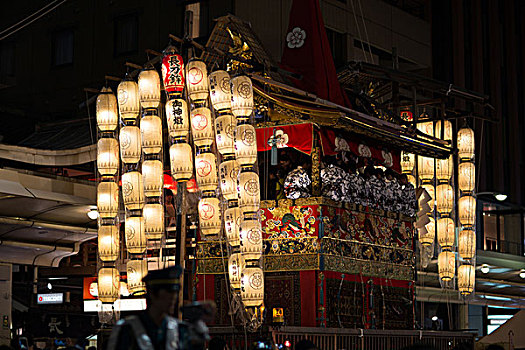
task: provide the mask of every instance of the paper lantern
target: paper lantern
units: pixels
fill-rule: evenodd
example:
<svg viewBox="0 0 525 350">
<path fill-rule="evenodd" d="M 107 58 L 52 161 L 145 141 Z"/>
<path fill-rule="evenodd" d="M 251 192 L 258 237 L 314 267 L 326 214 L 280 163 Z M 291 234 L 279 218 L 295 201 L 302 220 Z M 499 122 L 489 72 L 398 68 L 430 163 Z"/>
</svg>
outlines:
<svg viewBox="0 0 525 350">
<path fill-rule="evenodd" d="M 202 198 L 199 202 L 198 206 L 199 218 L 199 223 L 201 234 L 206 236 L 213 235 L 217 235 L 220 233 L 221 225 L 221 219 L 220 204 L 218 198 Z"/>
<path fill-rule="evenodd" d="M 101 268 L 98 272 L 98 299 L 103 303 L 111 303 L 119 298 L 120 276 L 119 271 L 115 268 Z"/>
<path fill-rule="evenodd" d="M 229 73 L 223 70 L 219 70 L 212 72 L 209 76 L 209 82 L 210 94 L 211 102 L 216 111 L 221 111 L 231 109 L 231 94 L 230 77 Z"/>
<path fill-rule="evenodd" d="M 109 181 L 105 181 L 99 183 L 97 187 L 97 209 L 100 218 L 113 218 L 118 215 L 119 201 L 119 190 L 118 186 L 115 182 Z"/>
<path fill-rule="evenodd" d="M 224 215 L 224 220 L 225 232 L 227 239 L 229 245 L 233 247 L 238 247 L 240 244 L 240 227 L 242 219 L 242 215 L 241 210 L 237 207 L 232 207 L 225 210 Z"/>
<path fill-rule="evenodd" d="M 431 199 L 428 203 L 432 210 L 433 210 L 435 202 L 436 197 L 435 188 L 432 184 L 426 183 L 428 184 L 424 184 L 420 187 L 423 187 L 427 192 L 431 198 Z"/>
<path fill-rule="evenodd" d="M 475 270 L 474 266 L 470 265 L 461 265 L 458 269 L 458 289 L 461 295 L 468 295 L 472 293 L 474 289 L 475 283 Z"/>
<path fill-rule="evenodd" d="M 208 79 L 206 65 L 203 61 L 197 59 L 193 59 L 187 63 L 186 70 L 186 83 L 188 95 L 190 99 L 194 102 L 200 102 L 206 100 L 208 97 Z"/>
<path fill-rule="evenodd" d="M 145 160 L 142 165 L 142 171 L 144 187 L 144 195 L 147 197 L 159 197 L 162 195 L 163 181 L 163 165 L 161 161 L 157 160 Z"/>
<path fill-rule="evenodd" d="M 142 146 L 144 153 L 149 154 L 154 154 L 160 152 L 162 148 L 162 124 L 161 120 L 158 116 L 152 115 L 145 115 L 141 120 L 140 124 L 140 128 L 142 140 Z"/>
<path fill-rule="evenodd" d="M 232 289 L 237 290 L 241 288 L 241 273 L 244 262 L 241 253 L 232 253 L 229 258 L 228 263 L 228 273 L 229 277 L 230 285 Z"/>
<path fill-rule="evenodd" d="M 143 213 L 145 234 L 148 239 L 161 239 L 164 233 L 164 209 L 162 205 L 158 203 L 149 203 L 144 205 Z"/>
<path fill-rule="evenodd" d="M 118 123 L 117 101 L 115 96 L 110 88 L 102 88 L 101 93 L 98 95 L 96 103 L 96 117 L 98 128 L 102 131 L 111 131 L 116 130 Z"/>
<path fill-rule="evenodd" d="M 443 215 L 447 215 L 453 210 L 454 202 L 454 194 L 452 186 L 447 184 L 441 184 L 436 187 L 436 206 L 437 212 Z"/>
<path fill-rule="evenodd" d="M 126 173 L 122 175 L 122 187 L 124 202 L 126 209 L 131 210 L 139 210 L 143 208 L 144 204 L 144 194 L 143 181 L 142 174 L 137 171 L 132 171 Z"/>
<path fill-rule="evenodd" d="M 146 286 L 142 279 L 147 275 L 148 271 L 147 264 L 147 260 L 143 259 L 139 260 L 128 260 L 127 265 L 127 285 L 129 292 L 133 295 L 142 295 L 146 293 Z"/>
<path fill-rule="evenodd" d="M 453 132 L 452 131 L 452 124 L 449 120 L 446 120 L 442 121 L 438 121 L 436 122 L 436 126 L 435 137 L 441 139 L 449 141 L 451 141 Z M 441 132 L 441 127 L 444 122 L 444 133 L 443 138 Z"/>
<path fill-rule="evenodd" d="M 250 166 L 254 164 L 257 160 L 257 144 L 256 133 L 255 129 L 252 125 L 248 124 L 242 124 L 238 125 L 235 133 L 235 155 L 238 161 L 241 166 Z"/>
<path fill-rule="evenodd" d="M 120 145 L 120 150 L 122 161 L 126 163 L 131 164 L 137 163 L 141 160 L 142 146 L 141 135 L 140 128 L 136 126 L 125 126 L 121 128 L 119 137 Z"/>
<path fill-rule="evenodd" d="M 459 199 L 458 203 L 459 219 L 461 224 L 465 227 L 472 227 L 475 223 L 476 215 L 476 201 L 474 197 L 470 196 L 464 196 Z"/>
<path fill-rule="evenodd" d="M 464 259 L 473 259 L 476 253 L 476 235 L 474 230 L 470 229 L 464 229 L 459 233 L 458 242 L 458 252 L 460 256 Z"/>
<path fill-rule="evenodd" d="M 159 107 L 160 101 L 160 79 L 158 73 L 153 69 L 148 69 L 141 71 L 138 77 L 138 85 L 139 97 L 141 106 L 145 109 L 155 109 Z"/>
<path fill-rule="evenodd" d="M 441 218 L 437 220 L 437 238 L 438 242 L 443 250 L 450 250 L 454 246 L 455 240 L 455 226 L 454 221 L 450 218 Z"/>
<path fill-rule="evenodd" d="M 195 171 L 197 184 L 202 191 L 216 191 L 218 186 L 217 161 L 215 154 L 209 152 L 201 153 L 195 157 Z"/>
<path fill-rule="evenodd" d="M 403 151 L 401 153 L 401 159 L 400 163 L 402 171 L 402 173 L 409 174 L 411 174 L 415 165 L 415 156 L 414 154 Z"/>
<path fill-rule="evenodd" d="M 227 200 L 238 200 L 238 189 L 237 184 L 240 167 L 238 163 L 235 159 L 223 161 L 219 166 L 219 174 L 220 178 L 221 190 L 223 197 Z"/>
<path fill-rule="evenodd" d="M 440 279 L 444 281 L 448 281 L 454 278 L 455 272 L 455 253 L 448 251 L 444 251 L 439 254 L 438 259 L 438 270 Z"/>
<path fill-rule="evenodd" d="M 216 118 L 215 123 L 216 138 L 217 148 L 219 152 L 223 155 L 231 155 L 235 154 L 235 129 L 237 126 L 237 122 L 236 118 L 229 114 L 226 114 Z"/>
<path fill-rule="evenodd" d="M 232 95 L 231 106 L 232 114 L 238 118 L 248 118 L 251 116 L 253 108 L 253 92 L 252 83 L 250 78 L 246 76 L 238 76 L 231 79 L 231 87 Z"/>
<path fill-rule="evenodd" d="M 139 99 L 138 88 L 138 84 L 134 81 L 130 79 L 125 79 L 119 84 L 117 89 L 118 101 L 118 105 L 120 116 L 124 121 L 135 121 L 140 111 Z"/>
<path fill-rule="evenodd" d="M 463 128 L 458 131 L 457 139 L 457 143 L 458 153 L 460 160 L 464 161 L 468 161 L 474 159 L 475 145 L 475 140 L 474 131 L 469 128 Z"/>
<path fill-rule="evenodd" d="M 257 213 L 259 209 L 260 203 L 260 193 L 259 176 L 255 172 L 249 171 L 247 172 L 241 172 L 239 176 L 239 206 L 241 210 L 244 214 L 249 213 Z"/>
<path fill-rule="evenodd" d="M 189 133 L 190 123 L 189 125 L 188 109 L 186 101 L 183 99 L 171 99 L 166 102 L 165 106 L 169 135 L 172 137 L 181 139 L 186 140 Z"/>
<path fill-rule="evenodd" d="M 459 188 L 462 192 L 467 193 L 472 193 L 475 187 L 475 165 L 471 162 L 465 162 L 459 164 L 458 171 L 458 180 Z"/>
<path fill-rule="evenodd" d="M 429 217 L 430 222 L 425 225 L 424 229 L 418 230 L 419 239 L 420 243 L 424 246 L 429 246 L 434 243 L 435 237 L 435 221 L 433 218 Z"/>
<path fill-rule="evenodd" d="M 258 267 L 246 267 L 242 269 L 241 276 L 241 298 L 243 303 L 245 307 L 256 307 L 262 305 L 264 300 L 264 277 L 262 269 Z"/>
<path fill-rule="evenodd" d="M 193 155 L 191 146 L 186 143 L 175 143 L 170 148 L 170 157 L 171 173 L 173 178 L 177 181 L 188 181 L 192 177 L 193 171 Z"/>
<path fill-rule="evenodd" d="M 144 218 L 141 216 L 131 216 L 125 218 L 125 232 L 126 246 L 129 253 L 136 254 L 141 254 L 146 251 L 147 243 L 144 227 Z"/>
<path fill-rule="evenodd" d="M 97 166 L 98 170 L 101 175 L 114 175 L 117 173 L 119 166 L 119 145 L 117 140 L 113 138 L 100 138 L 97 144 Z"/>
<path fill-rule="evenodd" d="M 418 156 L 418 174 L 421 181 L 425 182 L 429 182 L 433 179 L 434 175 L 434 166 L 435 162 L 434 158 L 426 157 L 422 156 Z"/>
<path fill-rule="evenodd" d="M 240 251 L 242 255 L 245 260 L 259 260 L 262 254 L 263 246 L 262 230 L 261 225 L 258 219 L 245 219 L 241 221 L 240 228 Z"/>
<path fill-rule="evenodd" d="M 434 136 L 434 125 L 432 121 L 426 121 L 428 122 L 423 122 L 417 123 L 417 129 L 425 134 L 429 136 Z"/>
<path fill-rule="evenodd" d="M 415 189 L 417 186 L 416 182 L 416 178 L 413 175 L 407 174 L 408 183 L 412 184 L 412 185 Z"/>
<path fill-rule="evenodd" d="M 169 46 L 163 53 L 164 55 L 162 61 L 162 72 L 164 87 L 166 92 L 169 96 L 176 95 L 180 95 L 184 88 L 185 80 L 184 63 L 181 55 L 177 54 L 176 50 L 173 46 Z"/>
<path fill-rule="evenodd" d="M 215 137 L 213 129 L 213 121 L 210 110 L 205 107 L 199 107 L 201 108 L 196 108 L 191 111 L 191 125 L 194 144 L 199 147 L 208 146 L 212 145 Z"/>
<path fill-rule="evenodd" d="M 443 159 L 436 159 L 436 178 L 440 183 L 444 183 L 448 182 L 451 178 L 453 174 L 453 160 L 452 156 L 447 157 L 449 158 Z"/>
<path fill-rule="evenodd" d="M 103 225 L 99 226 L 98 231 L 98 252 L 100 260 L 104 262 L 112 262 L 117 260 L 119 255 L 120 248 L 119 239 L 119 226 L 114 224 L 110 225 Z"/>
</svg>

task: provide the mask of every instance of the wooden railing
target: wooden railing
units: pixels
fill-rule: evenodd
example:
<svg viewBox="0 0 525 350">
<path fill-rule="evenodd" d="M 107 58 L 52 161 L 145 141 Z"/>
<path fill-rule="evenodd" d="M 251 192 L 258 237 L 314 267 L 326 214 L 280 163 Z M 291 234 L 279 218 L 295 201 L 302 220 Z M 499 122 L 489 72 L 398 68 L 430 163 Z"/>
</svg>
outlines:
<svg viewBox="0 0 525 350">
<path fill-rule="evenodd" d="M 406 330 L 382 330 L 360 329 L 324 328 L 296 327 L 281 327 L 277 329 L 269 329 L 263 330 L 256 335 L 249 333 L 245 334 L 242 330 L 229 327 L 213 327 L 209 330 L 212 336 L 219 336 L 228 341 L 231 349 L 245 349 L 245 339 L 248 344 L 246 349 L 250 349 L 251 343 L 257 338 L 273 339 L 276 344 L 283 344 L 287 341 L 291 342 L 292 350 L 297 342 L 304 339 L 310 340 L 321 350 L 399 350 L 416 345 L 417 349 L 440 350 L 449 350 L 453 349 L 474 350 L 475 334 L 467 332 L 430 331 Z"/>
</svg>

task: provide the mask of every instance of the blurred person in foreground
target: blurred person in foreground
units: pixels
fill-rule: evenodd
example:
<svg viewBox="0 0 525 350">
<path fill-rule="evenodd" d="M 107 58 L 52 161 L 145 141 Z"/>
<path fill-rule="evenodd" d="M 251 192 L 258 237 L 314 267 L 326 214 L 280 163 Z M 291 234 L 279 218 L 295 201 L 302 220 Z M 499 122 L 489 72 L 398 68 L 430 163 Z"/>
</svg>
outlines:
<svg viewBox="0 0 525 350">
<path fill-rule="evenodd" d="M 204 322 L 213 312 L 213 306 L 197 303 L 183 307 L 183 316 L 189 321 L 182 321 L 173 317 L 178 299 L 182 269 L 179 265 L 168 268 L 149 272 L 143 279 L 146 285 L 147 293 L 146 297 L 147 303 L 146 310 L 140 314 L 127 317 L 116 324 L 108 342 L 107 350 L 141 349 L 146 350 L 204 349 L 205 341 L 209 340 L 208 330 Z"/>
</svg>

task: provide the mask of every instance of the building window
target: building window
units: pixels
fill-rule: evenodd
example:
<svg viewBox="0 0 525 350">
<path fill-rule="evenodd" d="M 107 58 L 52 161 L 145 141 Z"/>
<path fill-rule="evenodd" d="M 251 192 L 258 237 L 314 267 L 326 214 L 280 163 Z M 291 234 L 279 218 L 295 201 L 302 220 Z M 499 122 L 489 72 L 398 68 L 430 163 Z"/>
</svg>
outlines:
<svg viewBox="0 0 525 350">
<path fill-rule="evenodd" d="M 115 41 L 114 52 L 115 56 L 136 53 L 138 50 L 138 17 L 136 14 L 119 17 L 115 19 Z"/>
<path fill-rule="evenodd" d="M 59 66 L 68 65 L 73 63 L 74 40 L 74 36 L 73 29 L 67 29 L 63 30 L 60 30 L 53 33 L 52 46 L 52 52 L 53 56 L 52 58 L 53 66 Z"/>
<path fill-rule="evenodd" d="M 11 77 L 15 75 L 15 46 L 14 42 L 0 42 L 0 76 L 7 77 Z"/>
<path fill-rule="evenodd" d="M 346 45 L 346 35 L 342 33 L 337 32 L 330 29 L 326 28 L 326 31 L 331 51 L 335 66 L 337 68 L 341 67 L 347 63 L 346 50 L 347 52 Z"/>
</svg>

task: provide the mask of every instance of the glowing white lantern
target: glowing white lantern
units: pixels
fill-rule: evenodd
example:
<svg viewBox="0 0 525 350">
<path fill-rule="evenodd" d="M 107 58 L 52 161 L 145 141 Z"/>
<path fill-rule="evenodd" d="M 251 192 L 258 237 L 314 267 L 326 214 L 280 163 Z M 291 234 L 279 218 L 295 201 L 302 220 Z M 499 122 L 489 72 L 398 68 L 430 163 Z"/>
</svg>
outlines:
<svg viewBox="0 0 525 350">
<path fill-rule="evenodd" d="M 225 210 L 224 215 L 224 219 L 225 231 L 227 239 L 229 245 L 233 247 L 238 247 L 240 244 L 240 227 L 242 219 L 242 215 L 241 210 L 237 207 L 232 207 Z"/>
<path fill-rule="evenodd" d="M 421 187 L 425 189 L 431 198 L 431 199 L 428 203 L 431 208 L 435 207 L 434 206 L 435 201 L 436 197 L 435 188 L 431 183 L 426 183 L 428 184 L 423 184 Z"/>
<path fill-rule="evenodd" d="M 96 118 L 98 127 L 102 131 L 112 131 L 116 129 L 118 124 L 118 120 L 117 103 L 115 96 L 110 88 L 102 88 L 101 93 L 98 95 L 96 103 Z"/>
<path fill-rule="evenodd" d="M 475 187 L 475 165 L 471 162 L 465 162 L 459 164 L 458 171 L 458 180 L 459 188 L 462 192 L 467 193 L 472 193 Z"/>
<path fill-rule="evenodd" d="M 415 156 L 414 154 L 403 151 L 401 153 L 401 159 L 400 163 L 402 171 L 402 173 L 409 174 L 411 174 L 415 165 Z"/>
<path fill-rule="evenodd" d="M 160 79 L 159 75 L 156 70 L 152 69 L 148 69 L 141 71 L 138 77 L 138 87 L 140 103 L 144 109 L 154 109 L 158 108 L 160 101 Z"/>
<path fill-rule="evenodd" d="M 253 90 L 252 83 L 250 78 L 246 76 L 238 76 L 231 79 L 231 86 L 232 96 L 231 107 L 233 115 L 239 118 L 248 118 L 251 116 L 253 109 Z"/>
<path fill-rule="evenodd" d="M 216 138 L 217 148 L 219 152 L 223 155 L 233 155 L 235 152 L 235 129 L 237 126 L 237 122 L 236 118 L 229 114 L 226 114 L 216 118 L 215 123 Z"/>
<path fill-rule="evenodd" d="M 162 205 L 158 203 L 149 203 L 144 205 L 143 213 L 145 234 L 148 239 L 161 239 L 163 235 L 164 231 L 164 209 Z"/>
<path fill-rule="evenodd" d="M 169 134 L 171 137 L 178 138 L 186 139 L 188 135 L 190 126 L 188 113 L 188 109 L 186 101 L 182 99 L 171 99 L 166 102 L 165 107 Z"/>
<path fill-rule="evenodd" d="M 235 155 L 238 161 L 241 166 L 250 166 L 254 164 L 257 160 L 257 141 L 255 128 L 249 124 L 242 124 L 238 125 L 235 133 Z"/>
<path fill-rule="evenodd" d="M 208 79 L 206 65 L 202 60 L 193 59 L 187 63 L 186 68 L 186 83 L 188 94 L 190 98 L 193 102 L 198 102 L 206 100 L 208 96 Z"/>
<path fill-rule="evenodd" d="M 147 260 L 142 259 L 140 260 L 128 260 L 127 265 L 127 280 L 128 288 L 129 292 L 133 295 L 142 295 L 146 293 L 146 288 L 145 284 L 142 280 L 148 272 L 147 265 Z"/>
<path fill-rule="evenodd" d="M 454 200 L 454 194 L 452 186 L 447 184 L 442 184 L 437 186 L 436 191 L 436 197 L 437 203 L 436 208 L 438 212 L 443 215 L 448 214 L 453 210 Z"/>
<path fill-rule="evenodd" d="M 459 199 L 458 203 L 459 219 L 461 224 L 465 227 L 471 227 L 475 224 L 476 214 L 476 201 L 474 197 L 470 196 L 464 196 Z"/>
<path fill-rule="evenodd" d="M 163 165 L 161 161 L 157 160 L 145 160 L 142 165 L 142 171 L 144 187 L 144 195 L 148 197 L 159 197 L 162 195 L 163 181 Z"/>
<path fill-rule="evenodd" d="M 476 235 L 474 229 L 464 229 L 459 233 L 458 242 L 458 252 L 460 256 L 464 259 L 473 259 L 476 253 Z"/>
<path fill-rule="evenodd" d="M 449 158 L 443 159 L 436 159 L 436 177 L 439 183 L 444 183 L 448 182 L 451 178 L 453 173 L 453 159 L 451 155 Z"/>
<path fill-rule="evenodd" d="M 101 268 L 98 272 L 98 297 L 101 302 L 106 303 L 111 303 L 119 298 L 120 276 L 119 271 L 115 268 Z"/>
<path fill-rule="evenodd" d="M 170 148 L 170 157 L 171 173 L 173 178 L 177 181 L 188 181 L 192 177 L 193 169 L 193 159 L 191 146 L 186 143 L 175 143 Z"/>
<path fill-rule="evenodd" d="M 203 152 L 205 153 L 201 153 L 195 157 L 195 171 L 197 184 L 201 191 L 216 191 L 218 186 L 217 165 L 216 166 L 217 160 L 215 154 L 207 152 Z"/>
<path fill-rule="evenodd" d="M 192 132 L 194 143 L 197 147 L 210 146 L 213 144 L 214 139 L 213 122 L 210 110 L 205 107 L 199 107 L 201 108 L 196 108 L 191 111 L 191 122 Z"/>
<path fill-rule="evenodd" d="M 442 139 L 441 128 L 441 126 L 443 122 L 444 121 L 438 121 L 436 124 L 436 128 L 435 137 L 441 139 L 449 141 L 453 140 L 452 139 L 452 124 L 450 121 L 446 120 L 444 122 L 444 134 Z"/>
<path fill-rule="evenodd" d="M 246 267 L 242 269 L 241 276 L 241 297 L 243 304 L 247 307 L 256 307 L 262 305 L 264 298 L 264 277 L 262 269 L 258 267 Z"/>
<path fill-rule="evenodd" d="M 98 231 L 98 251 L 100 260 L 106 262 L 110 262 L 118 260 L 120 246 L 119 241 L 119 225 L 112 225 L 103 225 L 99 226 Z"/>
<path fill-rule="evenodd" d="M 220 111 L 227 110 L 231 108 L 231 94 L 230 77 L 229 73 L 223 70 L 219 70 L 212 72 L 209 76 L 210 97 L 212 104 L 216 111 Z"/>
<path fill-rule="evenodd" d="M 142 216 L 132 216 L 130 217 L 126 217 L 125 222 L 125 230 L 126 246 L 129 253 L 136 254 L 141 254 L 145 252 L 147 245 L 147 240 L 145 235 L 144 226 L 144 220 Z"/>
<path fill-rule="evenodd" d="M 97 187 L 97 209 L 100 218 L 113 218 L 118 215 L 119 201 L 119 188 L 116 182 L 109 181 L 105 181 L 99 183 Z"/>
<path fill-rule="evenodd" d="M 237 290 L 241 288 L 241 273 L 244 262 L 241 253 L 232 253 L 229 258 L 228 265 L 229 279 L 231 288 Z"/>
<path fill-rule="evenodd" d="M 437 238 L 438 242 L 443 250 L 447 250 L 451 249 L 454 245 L 455 241 L 455 228 L 454 221 L 450 218 L 444 218 L 438 219 L 437 224 Z"/>
<path fill-rule="evenodd" d="M 241 172 L 239 176 L 239 207 L 243 213 L 254 213 L 258 212 L 260 205 L 260 197 L 259 176 L 254 172 L 249 171 L 247 172 Z"/>
<path fill-rule="evenodd" d="M 460 160 L 468 161 L 474 159 L 475 145 L 475 140 L 474 131 L 469 128 L 463 128 L 458 131 L 457 139 L 457 143 L 458 153 Z"/>
<path fill-rule="evenodd" d="M 458 269 L 458 289 L 461 295 L 468 295 L 472 293 L 474 289 L 475 283 L 475 270 L 474 266 L 470 265 L 461 265 Z"/>
<path fill-rule="evenodd" d="M 126 79 L 122 81 L 119 85 L 117 89 L 118 101 L 118 105 L 121 118 L 125 121 L 135 121 L 140 111 L 138 88 L 136 81 Z"/>
<path fill-rule="evenodd" d="M 98 170 L 101 175 L 112 175 L 116 174 L 119 167 L 119 145 L 117 140 L 113 138 L 100 138 L 97 144 L 97 166 Z"/>
<path fill-rule="evenodd" d="M 242 255 L 245 260 L 257 260 L 261 257 L 262 253 L 263 245 L 262 230 L 261 225 L 258 219 L 245 219 L 241 221 L 240 230 L 240 251 Z"/>
<path fill-rule="evenodd" d="M 219 174 L 220 178 L 221 190 L 223 197 L 227 200 L 238 200 L 238 194 L 237 181 L 240 168 L 238 163 L 235 159 L 223 161 L 219 166 Z"/>
<path fill-rule="evenodd" d="M 418 168 L 419 178 L 424 182 L 429 182 L 433 179 L 434 175 L 434 165 L 435 161 L 434 158 L 426 157 L 422 156 L 418 156 Z"/>
<path fill-rule="evenodd" d="M 137 171 L 132 171 L 126 173 L 122 175 L 122 188 L 125 207 L 129 210 L 139 210 L 143 208 L 144 204 L 144 194 L 143 181 L 142 174 Z"/>
<path fill-rule="evenodd" d="M 425 225 L 424 230 L 418 230 L 419 238 L 420 243 L 424 246 L 428 246 L 432 244 L 433 244 L 435 237 L 435 220 L 431 217 L 429 217 L 430 222 Z"/>
<path fill-rule="evenodd" d="M 217 235 L 220 233 L 221 225 L 221 219 L 220 204 L 218 198 L 202 198 L 199 202 L 198 206 L 199 218 L 199 224 L 202 235 Z"/>
<path fill-rule="evenodd" d="M 438 259 L 438 270 L 440 279 L 444 281 L 448 281 L 454 278 L 456 268 L 455 257 L 455 253 L 448 251 L 444 251 L 439 254 Z"/>
<path fill-rule="evenodd" d="M 141 120 L 140 124 L 140 128 L 142 139 L 142 146 L 144 153 L 148 154 L 152 154 L 160 152 L 162 148 L 162 124 L 161 120 L 158 116 L 152 115 L 145 115 Z"/>
<path fill-rule="evenodd" d="M 429 136 L 434 136 L 434 125 L 432 121 L 426 121 L 428 122 L 423 122 L 417 123 L 417 129 L 425 134 Z"/>
<path fill-rule="evenodd" d="M 125 126 L 121 128 L 119 137 L 120 143 L 120 150 L 122 161 L 129 164 L 140 162 L 142 150 L 141 144 L 142 145 L 141 137 L 140 128 L 136 126 Z"/>
<path fill-rule="evenodd" d="M 412 175 L 409 174 L 407 175 L 408 183 L 412 184 L 412 187 L 413 185 L 415 189 L 417 186 L 416 182 L 416 178 Z"/>
</svg>

